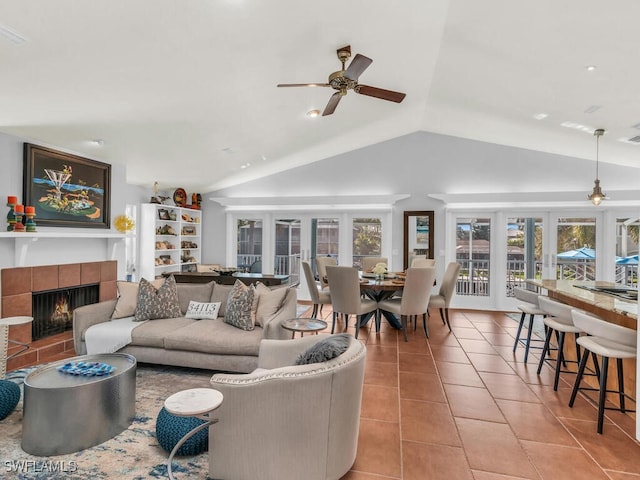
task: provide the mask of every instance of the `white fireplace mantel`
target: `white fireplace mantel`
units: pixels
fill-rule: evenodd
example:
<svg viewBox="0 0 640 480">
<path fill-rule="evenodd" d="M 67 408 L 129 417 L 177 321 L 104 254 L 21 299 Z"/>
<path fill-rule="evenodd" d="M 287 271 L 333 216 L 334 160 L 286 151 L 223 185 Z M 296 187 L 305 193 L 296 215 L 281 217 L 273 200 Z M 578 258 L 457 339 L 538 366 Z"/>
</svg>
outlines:
<svg viewBox="0 0 640 480">
<path fill-rule="evenodd" d="M 109 231 L 83 231 L 75 230 L 73 231 L 47 231 L 25 232 L 0 232 L 0 240 L 13 241 L 15 246 L 14 256 L 15 254 L 14 266 L 19 267 L 25 266 L 29 247 L 41 239 L 107 239 L 107 259 L 116 259 L 116 249 L 119 243 L 130 235 Z"/>
</svg>

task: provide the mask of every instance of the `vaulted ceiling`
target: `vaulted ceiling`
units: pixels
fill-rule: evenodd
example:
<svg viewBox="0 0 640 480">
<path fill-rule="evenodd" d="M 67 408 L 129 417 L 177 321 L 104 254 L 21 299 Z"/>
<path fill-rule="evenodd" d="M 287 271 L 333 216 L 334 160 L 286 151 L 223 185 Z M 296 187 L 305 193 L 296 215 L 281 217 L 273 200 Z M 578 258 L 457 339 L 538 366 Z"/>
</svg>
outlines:
<svg viewBox="0 0 640 480">
<path fill-rule="evenodd" d="M 608 130 L 600 144 L 600 161 L 640 167 L 640 146 L 628 140 L 640 134 L 640 54 L 637 21 L 640 16 L 640 1 L 620 0 L 607 5 L 593 0 L 540 0 L 536 2 L 505 0 L 407 0 L 399 2 L 364 0 L 309 2 L 297 0 L 91 0 L 3 0 L 0 4 L 0 131 L 126 167 L 128 183 L 150 186 L 156 180 L 164 187 L 180 186 L 202 192 L 229 186 L 417 131 L 427 131 L 593 160 L 595 156 L 594 128 Z M 323 110 L 334 90 L 330 88 L 276 88 L 279 83 L 327 82 L 329 74 L 341 68 L 335 50 L 345 45 L 374 60 L 358 80 L 363 84 L 406 93 L 404 101 L 398 104 L 349 91 L 332 115 L 309 118 L 305 113 L 313 109 Z"/>
</svg>

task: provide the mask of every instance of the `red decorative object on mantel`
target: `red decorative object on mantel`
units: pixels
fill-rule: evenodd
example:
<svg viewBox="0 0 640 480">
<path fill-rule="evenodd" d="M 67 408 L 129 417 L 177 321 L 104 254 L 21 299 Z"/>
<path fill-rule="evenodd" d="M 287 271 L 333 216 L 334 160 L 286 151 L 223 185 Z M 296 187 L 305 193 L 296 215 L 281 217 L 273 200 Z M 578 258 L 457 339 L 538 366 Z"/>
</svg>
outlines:
<svg viewBox="0 0 640 480">
<path fill-rule="evenodd" d="M 10 209 L 7 215 L 7 231 L 14 231 L 14 226 L 16 222 L 15 216 L 14 207 L 18 202 L 17 196 L 8 196 L 7 205 Z"/>
<path fill-rule="evenodd" d="M 23 223 L 22 222 L 22 218 L 24 214 L 24 206 L 20 204 L 16 204 L 14 207 L 15 220 L 15 224 L 13 226 L 13 230 L 16 232 L 23 232 L 25 231 L 25 227 Z"/>
</svg>

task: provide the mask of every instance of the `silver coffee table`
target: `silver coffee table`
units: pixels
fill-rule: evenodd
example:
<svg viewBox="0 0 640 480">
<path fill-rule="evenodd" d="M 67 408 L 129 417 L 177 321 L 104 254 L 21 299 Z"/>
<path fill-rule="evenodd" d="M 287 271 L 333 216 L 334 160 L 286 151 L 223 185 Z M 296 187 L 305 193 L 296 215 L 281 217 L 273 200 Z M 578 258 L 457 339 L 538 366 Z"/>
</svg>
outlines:
<svg viewBox="0 0 640 480">
<path fill-rule="evenodd" d="M 72 453 L 100 444 L 127 429 L 133 420 L 135 413 L 136 362 L 134 356 L 116 353 L 80 356 L 48 364 L 28 374 L 24 382 L 24 395 L 22 441 L 22 449 L 28 453 L 40 456 L 48 456 Z M 81 362 L 100 362 L 116 367 L 109 375 L 97 376 L 74 375 L 58 371 L 56 368 L 68 362 Z"/>
</svg>

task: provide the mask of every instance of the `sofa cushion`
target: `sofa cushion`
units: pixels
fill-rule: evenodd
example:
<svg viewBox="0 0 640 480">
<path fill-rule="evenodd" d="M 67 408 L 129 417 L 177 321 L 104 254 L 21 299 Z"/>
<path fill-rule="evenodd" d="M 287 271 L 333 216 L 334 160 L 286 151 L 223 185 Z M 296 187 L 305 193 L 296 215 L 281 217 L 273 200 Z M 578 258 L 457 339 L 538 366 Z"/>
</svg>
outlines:
<svg viewBox="0 0 640 480">
<path fill-rule="evenodd" d="M 218 315 L 221 316 L 225 316 L 226 312 L 226 307 L 227 299 L 229 294 L 233 288 L 233 285 L 229 285 L 219 284 L 216 283 L 213 287 L 210 302 L 220 302 L 221 306 Z"/>
<path fill-rule="evenodd" d="M 118 296 L 116 305 L 111 317 L 112 319 L 116 319 L 134 316 L 138 299 L 139 283 L 135 282 L 117 281 Z M 162 278 L 149 282 L 157 288 L 161 286 L 164 280 Z"/>
<path fill-rule="evenodd" d="M 257 301 L 253 303 L 257 305 L 255 315 L 255 324 L 259 326 L 264 326 L 266 321 L 267 321 L 281 308 L 289 289 L 283 287 L 275 289 L 271 289 L 263 284 L 259 282 L 256 284 L 255 295 Z"/>
<path fill-rule="evenodd" d="M 183 315 L 186 314 L 190 301 L 201 302 L 205 303 L 210 301 L 210 300 L 214 286 L 214 282 L 210 282 L 206 284 L 186 283 L 176 283 L 177 291 L 180 308 Z"/>
<path fill-rule="evenodd" d="M 212 354 L 233 355 L 258 355 L 260 342 L 263 337 L 263 331 L 260 327 L 250 331 L 242 331 L 219 318 L 215 320 L 203 319 L 167 333 L 164 344 L 166 349 L 192 351 Z M 154 324 L 156 321 L 145 324 Z"/>
<path fill-rule="evenodd" d="M 298 357 L 295 363 L 297 365 L 301 365 L 325 362 L 334 358 L 335 358 L 345 352 L 351 343 L 351 335 L 346 333 L 331 335 L 325 339 L 321 340 L 310 347 Z"/>
<path fill-rule="evenodd" d="M 138 321 L 178 317 L 182 315 L 180 309 L 175 279 L 172 275 L 165 279 L 162 285 L 157 289 L 149 282 L 143 278 L 140 282 L 138 294 L 138 300 L 135 312 L 135 320 Z"/>
<path fill-rule="evenodd" d="M 190 301 L 185 316 L 186 318 L 199 319 L 216 319 L 218 316 L 218 312 L 221 304 L 218 302 L 213 303 L 203 302 Z"/>
<path fill-rule="evenodd" d="M 248 286 L 237 279 L 232 290 L 228 296 L 224 319 L 225 322 L 237 328 L 249 331 L 254 329 L 254 316 L 252 315 L 254 302 L 255 288 L 253 284 Z"/>
<path fill-rule="evenodd" d="M 143 323 L 135 328 L 132 332 L 132 341 L 130 345 L 165 348 L 165 338 L 173 332 L 194 323 L 198 323 L 198 320 L 183 318 L 185 317 L 176 317 L 178 318 L 159 319 L 152 321 Z"/>
</svg>

